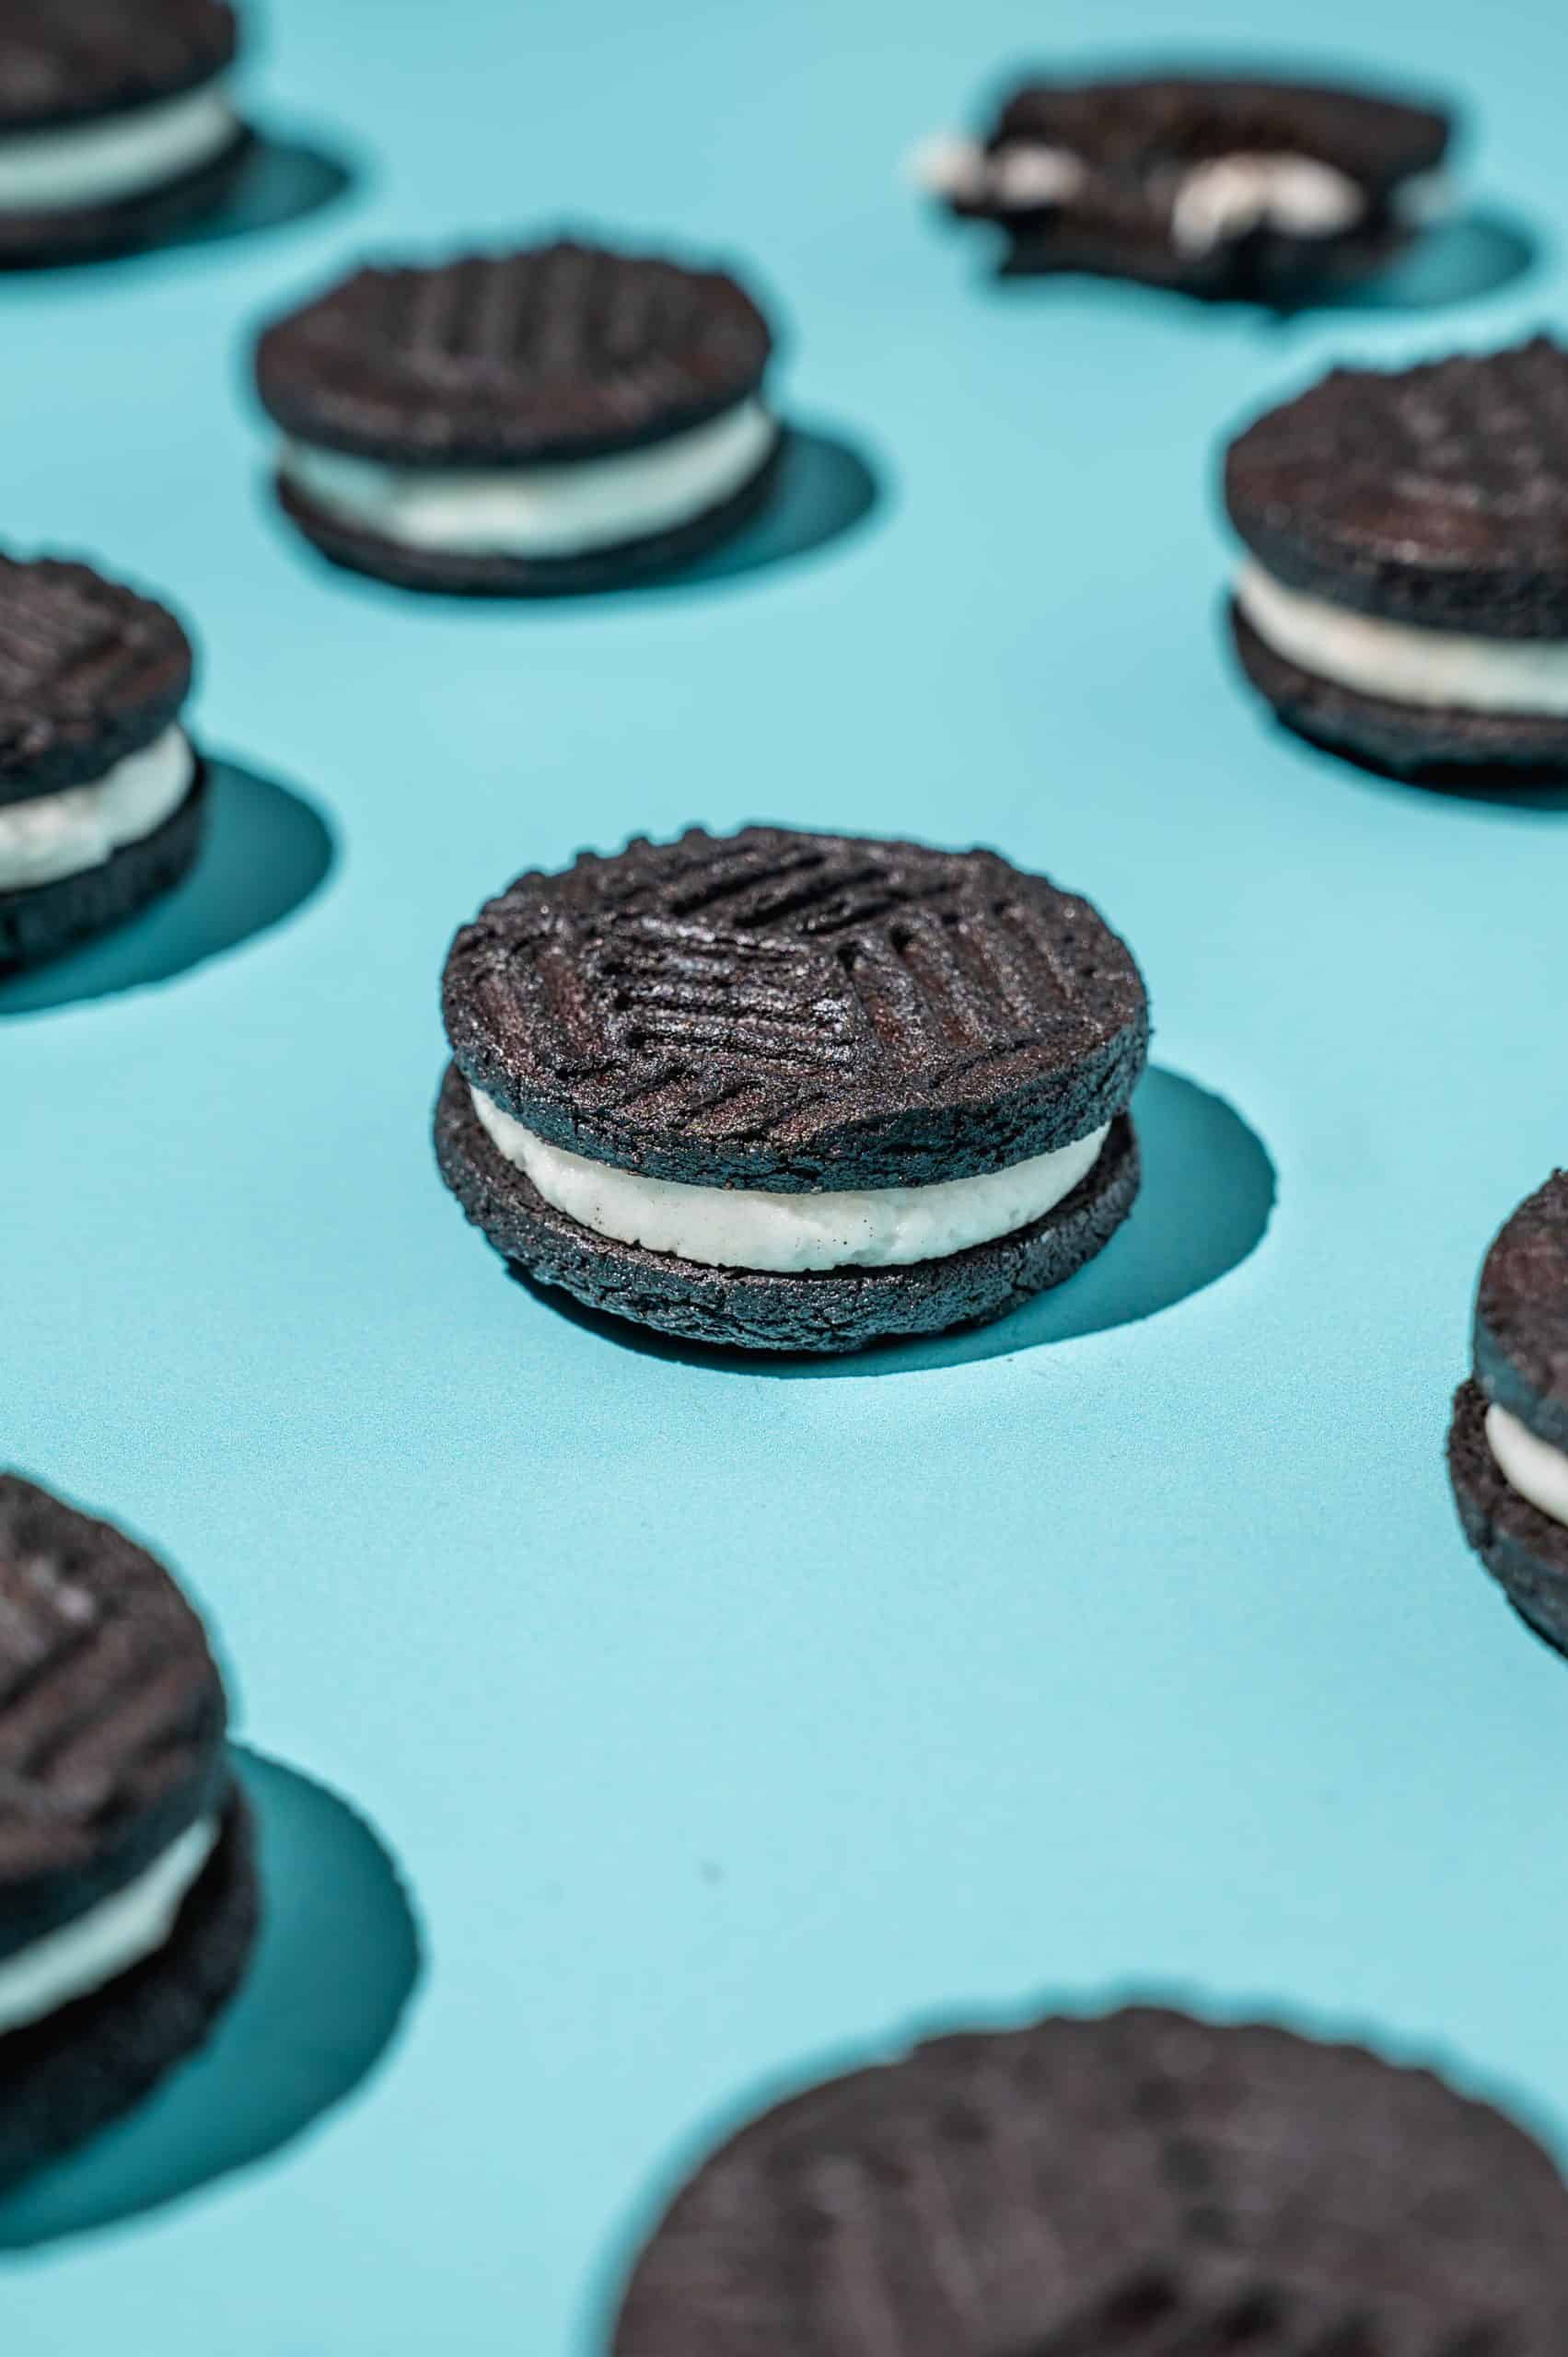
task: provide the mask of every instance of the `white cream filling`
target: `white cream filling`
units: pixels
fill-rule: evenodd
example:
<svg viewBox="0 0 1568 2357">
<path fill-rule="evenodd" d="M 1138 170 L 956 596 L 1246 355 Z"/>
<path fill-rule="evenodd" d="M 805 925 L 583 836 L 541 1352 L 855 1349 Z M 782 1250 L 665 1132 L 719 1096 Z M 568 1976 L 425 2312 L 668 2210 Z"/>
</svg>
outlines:
<svg viewBox="0 0 1568 2357">
<path fill-rule="evenodd" d="M 1568 716 L 1568 640 L 1510 641 L 1423 628 L 1365 614 L 1285 586 L 1254 561 L 1247 562 L 1237 577 L 1236 597 L 1245 617 L 1272 649 L 1316 675 L 1360 692 L 1413 706 L 1557 717 Z"/>
<path fill-rule="evenodd" d="M 191 1827 L 134 1880 L 79 1917 L 0 1961 L 0 2035 L 20 2028 L 106 1985 L 161 1948 L 168 1942 L 184 1900 L 206 1864 L 219 1835 L 217 1820 L 208 1817 Z"/>
<path fill-rule="evenodd" d="M 786 1272 L 906 1265 L 949 1256 L 1020 1229 L 1045 1215 L 1089 1173 L 1098 1158 L 1109 1128 L 1000 1171 L 928 1185 L 799 1193 L 705 1187 L 644 1177 L 575 1154 L 540 1138 L 476 1087 L 470 1090 L 476 1114 L 503 1156 L 525 1173 L 545 1202 L 597 1234 L 705 1265 Z"/>
<path fill-rule="evenodd" d="M 0 212 L 63 211 L 114 202 L 174 180 L 216 157 L 233 139 L 238 120 L 225 87 L 211 83 L 199 89 L 99 122 L 0 134 Z"/>
<path fill-rule="evenodd" d="M 1568 1527 L 1568 1456 L 1543 1441 L 1507 1411 L 1493 1403 L 1488 1408 L 1485 1422 L 1486 1438 L 1493 1456 L 1508 1486 L 1552 1520 Z"/>
<path fill-rule="evenodd" d="M 1179 252 L 1199 255 L 1261 228 L 1301 238 L 1326 238 L 1344 233 L 1365 215 L 1367 203 L 1361 188 L 1344 173 L 1310 157 L 1282 153 L 1236 153 L 1196 165 L 1180 176 L 1173 199 L 1172 237 Z"/>
<path fill-rule="evenodd" d="M 778 436 L 778 424 L 760 399 L 752 399 L 698 426 L 650 447 L 577 460 L 470 470 L 389 466 L 297 441 L 285 445 L 281 463 L 285 478 L 330 513 L 401 545 L 455 554 L 569 555 L 647 537 L 676 528 L 739 492 L 763 465 Z"/>
<path fill-rule="evenodd" d="M 0 890 L 26 889 L 88 870 L 107 861 L 117 850 L 153 832 L 177 808 L 189 791 L 195 772 L 195 756 L 180 727 L 173 725 L 151 745 L 120 761 L 102 779 L 16 803 L 0 804 Z"/>
<path fill-rule="evenodd" d="M 1167 179 L 1150 176 L 1150 196 L 1169 194 L 1173 239 L 1179 250 L 1197 255 L 1262 226 L 1303 238 L 1340 235 L 1364 217 L 1368 206 L 1364 191 L 1347 174 L 1303 154 L 1239 152 L 1197 164 Z M 969 203 L 993 202 L 1005 211 L 1069 203 L 1093 175 L 1083 158 L 1070 150 L 1041 143 L 1013 141 L 993 151 L 973 140 L 944 133 L 921 144 L 910 162 L 916 181 L 935 194 Z M 1431 207 L 1438 201 L 1437 174 L 1415 175 L 1394 190 L 1391 200 L 1397 209 Z"/>
<path fill-rule="evenodd" d="M 936 195 L 978 203 L 990 198 L 1007 207 L 1025 209 L 1068 202 L 1089 177 L 1084 161 L 1071 151 L 1041 143 L 1014 143 L 992 153 L 973 140 L 941 133 L 919 145 L 909 166 L 917 183 Z"/>
</svg>

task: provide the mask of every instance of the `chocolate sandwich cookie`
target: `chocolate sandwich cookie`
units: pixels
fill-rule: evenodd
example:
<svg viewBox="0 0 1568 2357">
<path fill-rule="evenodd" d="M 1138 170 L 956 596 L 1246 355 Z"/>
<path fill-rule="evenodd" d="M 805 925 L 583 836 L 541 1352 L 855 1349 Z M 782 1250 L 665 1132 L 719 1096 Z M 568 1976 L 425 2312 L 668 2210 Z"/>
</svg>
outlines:
<svg viewBox="0 0 1568 2357">
<path fill-rule="evenodd" d="M 777 473 L 782 435 L 763 393 L 774 337 L 757 304 L 726 273 L 570 241 L 423 266 L 363 268 L 262 332 L 255 359 L 260 401 L 286 436 L 275 480 L 284 511 L 332 561 L 412 588 L 479 594 L 541 595 L 605 587 L 677 564 L 724 540 L 762 506 Z"/>
<path fill-rule="evenodd" d="M 1096 2020 L 1049 2019 L 1025 2030 L 952 2035 L 796 2096 L 752 2122 L 709 2158 L 678 2196 L 633 2270 L 612 2339 L 617 2357 L 1561 2357 L 1568 2329 L 1568 2193 L 1551 2161 L 1516 2126 L 1421 2071 L 1398 2069 L 1356 2048 L 1316 2044 L 1270 2026 L 1215 2027 L 1175 2013 L 1136 2008 Z"/>
<path fill-rule="evenodd" d="M 166 1572 L 129 1538 L 14 1475 L 0 1474 L 0 2183 L 10 2180 L 81 2142 L 128 2108 L 200 2043 L 243 1975 L 255 1933 L 258 1906 L 249 1817 L 227 1761 L 225 1693 L 200 1622 Z"/>
<path fill-rule="evenodd" d="M 8 0 L 0 14 L 0 266 L 30 265 L 108 254 L 151 244 L 192 224 L 228 193 L 253 140 L 236 110 L 228 81 L 238 41 L 235 13 L 220 0 Z"/>
<path fill-rule="evenodd" d="M 1103 1247 L 1133 1203 L 1139 1162 L 1127 1107 L 1148 1051 L 1146 994 L 1133 958 L 1089 904 L 982 850 L 964 853 L 757 827 L 723 839 L 694 829 L 673 843 L 635 841 L 613 858 L 584 853 L 565 874 L 526 873 L 457 935 L 445 971 L 444 1011 L 453 1058 L 436 1109 L 436 1151 L 447 1183 L 498 1250 L 528 1274 L 600 1310 L 704 1342 L 825 1353 L 993 1318 L 1069 1275 Z"/>
<path fill-rule="evenodd" d="M 181 624 L 165 608 L 79 563 L 49 558 L 22 562 L 0 556 L 0 973 L 46 958 L 122 920 L 181 878 L 199 850 L 206 797 L 205 769 L 180 726 L 180 714 L 192 684 L 192 650 Z"/>
<path fill-rule="evenodd" d="M 1300 397 L 1259 417 L 1230 447 L 1225 467 L 1225 505 L 1248 552 L 1231 606 L 1235 643 L 1247 675 L 1289 726 L 1330 748 L 1410 775 L 1568 767 L 1568 351 L 1544 338 L 1489 355 L 1458 357 L 1396 372 L 1336 370 Z"/>
<path fill-rule="evenodd" d="M 1387 265 L 1446 203 L 1441 170 L 1453 128 L 1445 110 L 1355 88 L 1273 80 L 1154 73 L 1087 82 L 1036 80 L 1015 91 L 984 137 L 933 139 L 917 157 L 918 176 L 955 215 L 998 223 L 1008 238 L 1002 270 L 1018 275 L 1074 272 L 1132 279 L 1209 297 L 1295 302 L 1325 286 L 1363 279 Z"/>
<path fill-rule="evenodd" d="M 1468 1539 L 1527 1625 L 1559 1650 L 1568 1654 L 1568 1172 L 1558 1171 L 1514 1213 L 1496 1237 L 1483 1264 L 1474 1314 L 1472 1377 L 1458 1387 L 1449 1435 L 1448 1462 L 1457 1503 Z"/>
</svg>

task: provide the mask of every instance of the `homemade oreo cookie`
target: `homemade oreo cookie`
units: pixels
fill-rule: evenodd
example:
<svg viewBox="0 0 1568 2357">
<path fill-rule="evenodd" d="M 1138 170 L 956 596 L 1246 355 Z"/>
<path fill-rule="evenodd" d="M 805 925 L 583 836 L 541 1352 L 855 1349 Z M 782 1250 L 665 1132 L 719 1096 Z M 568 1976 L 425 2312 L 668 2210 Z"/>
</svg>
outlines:
<svg viewBox="0 0 1568 2357">
<path fill-rule="evenodd" d="M 997 222 L 1008 237 L 1003 272 L 1019 275 L 1075 272 L 1132 279 L 1210 297 L 1294 302 L 1324 286 L 1361 280 L 1388 265 L 1446 203 L 1442 168 L 1453 129 L 1446 110 L 1361 89 L 1284 81 L 1156 72 L 1086 82 L 1034 81 L 1015 91 L 982 140 L 946 136 L 928 142 L 916 157 L 917 177 L 957 216 Z"/>
<path fill-rule="evenodd" d="M 444 1012 L 453 1056 L 436 1111 L 441 1171 L 469 1215 L 513 1264 L 597 1309 L 704 1342 L 823 1353 L 991 1319 L 1069 1276 L 1105 1245 L 1132 1206 L 1140 1175 L 1128 1104 L 1146 1057 L 1149 1014 L 1133 958 L 1088 903 L 989 853 L 755 828 L 725 839 L 694 829 L 671 844 L 636 840 L 612 859 L 585 853 L 563 875 L 525 874 L 457 935 L 445 970 Z"/>
<path fill-rule="evenodd" d="M 476 594 L 543 595 L 610 586 L 692 559 L 738 528 L 763 505 L 777 473 L 783 436 L 763 393 L 773 334 L 753 299 L 726 273 L 569 241 L 424 266 L 363 268 L 261 333 L 255 360 L 260 400 L 285 435 L 276 489 L 284 511 L 329 559 L 408 587 Z"/>
<path fill-rule="evenodd" d="M 0 2183 L 10 2180 L 80 2142 L 129 2107 L 201 2042 L 243 1976 L 255 1934 L 259 1907 L 249 1818 L 227 1762 L 225 1693 L 199 1620 L 165 1571 L 127 1537 L 14 1475 L 0 1474 Z"/>
<path fill-rule="evenodd" d="M 1499 770 L 1568 768 L 1568 350 L 1542 338 L 1491 355 L 1458 357 L 1394 373 L 1336 370 L 1300 397 L 1262 415 L 1230 446 L 1225 467 L 1225 506 L 1249 554 L 1236 585 L 1231 625 L 1246 674 L 1288 726 L 1330 748 L 1413 777 Z"/>
<path fill-rule="evenodd" d="M 48 558 L 25 563 L 0 556 L 0 973 L 50 957 L 122 921 L 180 879 L 199 850 L 206 797 L 205 770 L 179 723 L 192 681 L 192 651 L 183 628 L 168 610 L 80 563 Z"/>
<path fill-rule="evenodd" d="M 235 13 L 220 0 L 8 0 L 0 14 L 0 265 L 29 265 L 108 254 L 153 243 L 192 224 L 227 194 L 248 156 L 253 138 L 235 110 L 227 80 L 238 46 Z"/>
<path fill-rule="evenodd" d="M 1558 1171 L 1514 1213 L 1496 1237 L 1483 1264 L 1474 1315 L 1473 1376 L 1458 1389 L 1448 1443 L 1448 1468 L 1467 1538 L 1527 1624 L 1558 1650 L 1568 1654 L 1568 1172 Z"/>
<path fill-rule="evenodd" d="M 1316 2044 L 1270 2026 L 1213 2026 L 1175 2013 L 1136 2008 L 1097 2020 L 1049 2019 L 1026 2030 L 948 2036 L 784 2101 L 718 2149 L 678 2196 L 633 2270 L 611 2340 L 613 2357 L 1194 2357 L 1228 2350 L 1265 2357 L 1558 2357 L 1568 2343 L 1568 2192 L 1546 2154 L 1509 2120 L 1420 2071 L 1398 2069 L 1356 2048 Z"/>
</svg>

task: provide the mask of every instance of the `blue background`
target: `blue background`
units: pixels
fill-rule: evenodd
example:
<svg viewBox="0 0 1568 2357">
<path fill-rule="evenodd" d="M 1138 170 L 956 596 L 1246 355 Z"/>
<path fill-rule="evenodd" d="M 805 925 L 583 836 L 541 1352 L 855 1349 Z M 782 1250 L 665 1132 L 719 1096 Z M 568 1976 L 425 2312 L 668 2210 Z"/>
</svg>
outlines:
<svg viewBox="0 0 1568 2357">
<path fill-rule="evenodd" d="M 77 547 L 168 589 L 200 628 L 203 737 L 337 839 L 332 876 L 287 922 L 155 987 L 0 1020 L 5 1448 L 24 1467 L 145 1531 L 184 1570 L 223 1634 L 247 1738 L 345 1795 L 395 1852 L 424 1930 L 427 1970 L 403 2034 L 353 2101 L 268 2161 L 172 2206 L 0 2260 L 0 2338 L 20 2357 L 157 2347 L 169 2357 L 409 2357 L 591 2351 L 613 2270 L 687 2153 L 768 2086 L 915 2025 L 1151 1988 L 1365 2030 L 1506 2095 L 1568 2146 L 1565 1670 L 1519 1631 L 1458 1537 L 1440 1456 L 1479 1256 L 1498 1222 L 1562 1155 L 1562 807 L 1420 796 L 1326 760 L 1277 733 L 1228 670 L 1216 623 L 1227 555 L 1211 490 L 1215 435 L 1330 359 L 1486 344 L 1558 318 L 1565 20 L 1557 0 L 1318 0 L 1314 56 L 1434 79 L 1472 100 L 1474 187 L 1542 240 L 1530 273 L 1444 310 L 1417 274 L 1397 296 L 1281 322 L 1104 285 L 991 286 L 978 240 L 943 233 L 899 179 L 912 140 L 968 115 L 1010 61 L 1258 41 L 1256 2 L 823 0 L 762 5 L 275 0 L 252 84 L 270 122 L 306 124 L 368 167 L 351 200 L 285 229 L 0 287 L 0 517 L 13 544 Z M 513 1286 L 435 1178 L 426 1120 L 442 1058 L 435 985 L 451 928 L 517 869 L 626 835 L 758 818 L 992 843 L 1093 894 L 1139 952 L 1157 1020 L 1157 1162 L 1133 1226 L 1058 1308 L 985 1340 L 785 1379 L 613 1342 Z M 742 256 L 791 324 L 789 411 L 865 452 L 881 485 L 875 513 L 814 552 L 658 593 L 520 610 L 408 601 L 320 569 L 271 518 L 240 356 L 248 325 L 364 250 L 528 230 L 566 218 Z M 227 2101 L 219 2048 L 167 2101 Z M 352 1991 L 366 1962 L 324 1942 L 320 1970 Z M 250 801 L 257 908 L 275 887 Z"/>
</svg>

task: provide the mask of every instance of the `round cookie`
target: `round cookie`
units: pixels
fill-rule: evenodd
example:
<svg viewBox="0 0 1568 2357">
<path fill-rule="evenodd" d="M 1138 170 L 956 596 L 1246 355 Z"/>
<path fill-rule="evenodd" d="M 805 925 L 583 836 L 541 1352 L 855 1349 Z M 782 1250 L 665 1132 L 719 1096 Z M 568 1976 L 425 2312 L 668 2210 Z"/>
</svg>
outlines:
<svg viewBox="0 0 1568 2357">
<path fill-rule="evenodd" d="M 163 1569 L 135 1542 L 15 1475 L 0 1474 L 0 2177 L 17 2176 L 115 2118 L 198 2044 L 241 1974 L 254 1932 L 257 1906 L 248 1820 L 231 1782 L 223 1687 L 199 1620 Z"/>
<path fill-rule="evenodd" d="M 526 874 L 455 938 L 442 999 L 454 1061 L 437 1108 L 437 1155 L 449 1186 L 505 1258 L 595 1306 L 685 1336 L 755 1347 L 830 1350 L 993 1318 L 1071 1273 L 1103 1245 L 1132 1204 L 1139 1167 L 1126 1109 L 1147 1054 L 1148 1006 L 1136 963 L 1088 903 L 987 852 L 948 853 L 916 845 L 750 828 L 729 839 L 693 830 L 671 844 L 635 841 L 611 859 L 586 853 L 563 875 Z"/>
<path fill-rule="evenodd" d="M 457 1065 L 518 1120 L 556 1143 L 650 1177 L 704 1186 L 798 1190 L 920 1185 L 993 1170 L 1076 1140 L 1124 1109 L 1147 1050 L 1146 996 L 1133 957 L 1088 902 L 993 853 L 756 826 L 722 838 L 694 827 L 672 843 L 635 839 L 611 858 L 585 852 L 563 874 L 526 873 L 456 935 L 443 979 L 443 1009 Z"/>
<path fill-rule="evenodd" d="M 1376 273 L 1409 244 L 1450 143 L 1452 122 L 1443 110 L 1346 87 L 1157 72 L 1087 82 L 1032 81 L 1012 93 L 984 140 L 935 142 L 923 155 L 921 176 L 956 215 L 997 222 L 1008 236 L 1003 271 L 1015 276 L 1080 271 L 1165 286 L 1208 297 L 1288 303 Z"/>
<path fill-rule="evenodd" d="M 120 761 L 149 745 L 176 719 L 192 689 L 193 660 L 189 638 L 174 615 L 162 606 L 79 563 L 47 557 L 24 562 L 0 553 L 0 806 L 98 780 Z"/>
<path fill-rule="evenodd" d="M 0 267 L 32 266 L 127 251 L 177 234 L 212 210 L 230 190 L 250 153 L 253 136 L 228 102 L 225 82 L 239 46 L 236 13 L 221 0 L 13 0 L 0 23 Z"/>
<path fill-rule="evenodd" d="M 276 480 L 284 512 L 332 560 L 409 587 L 481 594 L 550 594 L 610 586 L 692 557 L 729 535 L 764 503 L 779 467 L 782 435 L 762 398 L 773 332 L 754 301 L 727 273 L 565 240 L 514 252 L 464 257 L 423 266 L 362 268 L 262 331 L 255 354 L 261 403 L 287 436 Z"/>
<path fill-rule="evenodd" d="M 783 2102 L 717 2149 L 679 2194 L 633 2270 L 613 2337 L 613 2357 L 1155 2357 L 1241 2348 L 1262 2357 L 1455 2357 L 1461 2349 L 1543 2357 L 1562 2347 L 1568 2305 L 1561 2264 L 1568 2194 L 1549 2159 L 1518 2128 L 1423 2072 L 1395 2069 L 1359 2049 L 1315 2044 L 1271 2026 L 1215 2027 L 1171 2012 L 1135 2008 L 1098 2020 L 1049 2019 L 1027 2030 L 950 2036 Z"/>
<path fill-rule="evenodd" d="M 130 916 L 184 877 L 199 851 L 207 800 L 205 768 L 179 723 L 192 683 L 192 652 L 182 626 L 165 608 L 79 563 L 47 558 L 24 563 L 0 555 L 0 972 L 53 955 Z"/>
<path fill-rule="evenodd" d="M 1540 337 L 1518 348 L 1394 371 L 1335 370 L 1301 396 L 1260 416 L 1229 446 L 1223 478 L 1228 517 L 1248 551 L 1232 610 L 1237 650 L 1248 676 L 1287 724 L 1319 742 L 1403 772 L 1568 767 L 1568 351 Z"/>
<path fill-rule="evenodd" d="M 1469 1542 L 1525 1620 L 1552 1645 L 1568 1653 L 1568 1173 L 1559 1171 L 1518 1208 L 1497 1236 L 1483 1264 L 1473 1320 L 1474 1376 L 1458 1389 L 1449 1435 L 1447 1462 L 1462 1524 Z"/>
</svg>

